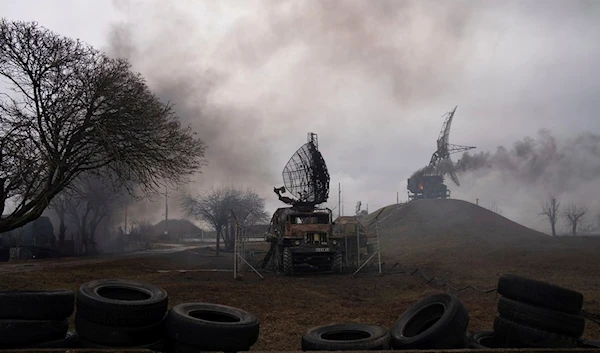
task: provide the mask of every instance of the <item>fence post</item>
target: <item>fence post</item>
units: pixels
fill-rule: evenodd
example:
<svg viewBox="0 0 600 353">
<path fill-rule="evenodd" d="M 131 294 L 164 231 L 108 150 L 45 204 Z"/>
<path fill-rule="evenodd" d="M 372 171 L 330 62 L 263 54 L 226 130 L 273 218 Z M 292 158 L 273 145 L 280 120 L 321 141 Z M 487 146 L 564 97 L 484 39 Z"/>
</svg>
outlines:
<svg viewBox="0 0 600 353">
<path fill-rule="evenodd" d="M 359 223 L 357 223 L 356 226 L 357 244 L 357 267 L 360 267 L 360 230 Z"/>
<path fill-rule="evenodd" d="M 376 232 L 378 253 L 379 271 L 380 275 L 382 272 L 381 257 L 380 240 L 378 228 L 378 224 L 377 221 L 375 225 L 376 227 Z"/>
</svg>

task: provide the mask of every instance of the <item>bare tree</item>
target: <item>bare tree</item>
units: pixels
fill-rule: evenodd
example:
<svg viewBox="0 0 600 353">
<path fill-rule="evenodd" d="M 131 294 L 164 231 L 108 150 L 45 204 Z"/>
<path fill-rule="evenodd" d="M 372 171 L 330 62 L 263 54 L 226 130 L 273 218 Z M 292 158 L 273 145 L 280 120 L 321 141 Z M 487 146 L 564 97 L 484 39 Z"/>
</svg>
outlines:
<svg viewBox="0 0 600 353">
<path fill-rule="evenodd" d="M 137 221 L 132 223 L 130 234 L 129 232 L 130 242 L 134 242 L 139 247 L 147 248 L 150 240 L 150 236 L 153 230 L 153 226 L 150 221 L 144 220 L 140 220 L 142 221 Z"/>
<path fill-rule="evenodd" d="M 17 228 L 39 217 L 55 195 L 69 185 L 82 173 L 96 173 L 116 184 L 129 186 L 134 185 L 146 195 L 152 194 L 166 182 L 180 184 L 204 165 L 205 146 L 190 129 L 181 126 L 170 105 L 162 103 L 149 89 L 141 75 L 131 72 L 129 63 L 122 59 L 112 59 L 81 42 L 60 36 L 34 23 L 8 21 L 0 18 L 0 76 L 7 89 L 0 92 L 0 214 L 4 213 L 7 202 L 14 204 L 14 210 L 0 221 L 0 233 Z"/>
<path fill-rule="evenodd" d="M 499 206 L 496 201 L 492 201 L 489 206 L 488 209 L 493 212 L 501 215 L 502 214 L 502 210 L 499 207 Z"/>
<path fill-rule="evenodd" d="M 245 191 L 233 188 L 212 188 L 209 192 L 195 197 L 188 195 L 184 196 L 181 204 L 187 215 L 206 222 L 214 228 L 217 234 L 217 255 L 220 251 L 220 240 L 223 239 L 226 249 L 233 249 L 233 239 L 231 235 L 224 231 L 232 210 L 234 211 L 239 222 L 248 225 L 263 221 L 268 217 L 264 209 L 265 206 L 264 199 L 250 190 Z"/>
<path fill-rule="evenodd" d="M 546 217 L 550 223 L 552 232 L 552 236 L 556 236 L 556 224 L 559 217 L 559 213 L 560 203 L 557 199 L 555 195 L 551 195 L 546 202 L 542 204 L 542 212 L 538 215 Z"/>
<path fill-rule="evenodd" d="M 51 200 L 48 207 L 55 211 L 59 219 L 59 247 L 63 247 L 66 234 L 66 219 L 68 208 L 70 200 L 71 195 L 68 195 L 68 189 L 65 189 Z"/>
<path fill-rule="evenodd" d="M 577 232 L 577 227 L 580 222 L 584 216 L 587 212 L 587 207 L 579 205 L 572 201 L 565 209 L 563 216 L 568 223 L 571 227 L 573 236 L 576 236 Z"/>
</svg>

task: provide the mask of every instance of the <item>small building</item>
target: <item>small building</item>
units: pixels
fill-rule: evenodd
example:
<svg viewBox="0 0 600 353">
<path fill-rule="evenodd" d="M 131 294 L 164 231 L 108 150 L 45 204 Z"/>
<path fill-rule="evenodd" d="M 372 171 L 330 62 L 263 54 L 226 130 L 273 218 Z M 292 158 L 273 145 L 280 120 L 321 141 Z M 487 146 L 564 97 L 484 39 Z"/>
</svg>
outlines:
<svg viewBox="0 0 600 353">
<path fill-rule="evenodd" d="M 334 222 L 333 230 L 334 234 L 356 234 L 357 231 L 364 234 L 364 228 L 363 226 L 356 216 L 339 216 Z"/>
</svg>

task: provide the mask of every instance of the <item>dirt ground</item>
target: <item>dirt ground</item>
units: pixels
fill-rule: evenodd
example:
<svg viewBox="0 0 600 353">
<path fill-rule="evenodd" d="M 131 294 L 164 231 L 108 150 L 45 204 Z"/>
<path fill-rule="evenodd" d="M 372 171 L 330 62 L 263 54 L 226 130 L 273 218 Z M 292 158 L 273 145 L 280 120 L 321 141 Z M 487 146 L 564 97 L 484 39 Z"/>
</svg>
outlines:
<svg viewBox="0 0 600 353">
<path fill-rule="evenodd" d="M 102 278 L 117 278 L 148 282 L 161 286 L 169 293 L 170 305 L 186 302 L 209 302 L 235 306 L 255 313 L 261 321 L 261 335 L 253 350 L 300 350 L 300 334 L 310 327 L 332 323 L 352 322 L 377 324 L 390 328 L 401 313 L 417 300 L 432 294 L 446 290 L 427 283 L 417 276 L 404 274 L 382 275 L 367 273 L 354 277 L 347 275 L 316 275 L 297 277 L 286 277 L 264 272 L 265 279 L 261 279 L 253 272 L 244 272 L 242 280 L 233 280 L 231 253 L 218 256 L 210 249 L 195 249 L 169 254 L 157 254 L 108 259 L 103 262 L 72 264 L 68 266 L 53 266 L 49 262 L 43 271 L 13 272 L 8 271 L 0 272 L 0 289 L 50 289 L 65 288 L 75 290 L 86 281 Z M 490 329 L 495 315 L 496 294 L 482 294 L 468 290 L 457 294 L 470 312 L 469 330 L 474 331 Z M 582 277 L 570 287 L 583 291 L 586 296 L 586 308 L 600 311 L 598 296 L 590 297 L 588 293 L 597 293 L 598 284 L 586 283 Z M 587 322 L 586 337 L 600 339 L 600 326 Z M 218 268 L 219 272 L 204 271 Z M 594 273 L 587 272 L 588 277 L 594 277 Z"/>
<path fill-rule="evenodd" d="M 253 350 L 300 350 L 300 334 L 311 327 L 333 323 L 369 323 L 391 328 L 398 316 L 419 299 L 448 289 L 425 281 L 419 275 L 362 273 L 355 277 L 348 275 L 312 275 L 285 277 L 266 272 L 264 280 L 252 272 L 244 272 L 242 280 L 233 280 L 233 256 L 225 253 L 218 256 L 210 249 L 205 247 L 173 253 L 144 253 L 107 257 L 34 261 L 0 264 L 0 289 L 46 289 L 67 288 L 75 291 L 85 281 L 103 278 L 118 278 L 155 283 L 169 292 L 171 305 L 187 302 L 209 302 L 239 307 L 256 314 L 261 321 L 261 335 Z M 584 296 L 584 310 L 600 314 L 600 238 L 578 237 L 550 237 L 517 224 L 483 208 L 460 200 L 418 200 L 405 205 L 391 205 L 381 214 L 378 225 L 381 240 L 382 258 L 387 265 L 398 264 L 410 270 L 420 268 L 430 277 L 434 276 L 457 287 L 472 285 L 485 289 L 494 288 L 501 274 L 511 273 L 547 281 L 582 292 Z M 469 289 L 456 293 L 470 312 L 469 331 L 490 330 L 496 313 L 496 293 L 485 294 Z M 584 338 L 600 340 L 600 325 L 587 320 Z M 257 264 L 267 245 L 252 245 L 258 254 L 252 263 Z"/>
</svg>

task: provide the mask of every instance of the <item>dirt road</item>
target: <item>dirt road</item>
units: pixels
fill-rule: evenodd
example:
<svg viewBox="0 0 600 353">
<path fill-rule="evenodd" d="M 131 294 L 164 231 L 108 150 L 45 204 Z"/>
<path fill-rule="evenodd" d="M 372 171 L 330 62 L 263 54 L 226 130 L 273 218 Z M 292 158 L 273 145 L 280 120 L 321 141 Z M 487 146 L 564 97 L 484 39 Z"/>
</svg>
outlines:
<svg viewBox="0 0 600 353">
<path fill-rule="evenodd" d="M 121 254 L 108 254 L 90 257 L 72 257 L 56 259 L 32 260 L 28 260 L 0 263 L 0 273 L 13 273 L 33 271 L 52 268 L 63 267 L 69 267 L 93 264 L 97 264 L 121 260 L 130 258 L 143 257 L 165 254 L 170 254 L 182 251 L 199 248 L 199 245 L 191 246 L 176 245 L 163 249 L 149 250 L 145 250 Z"/>
</svg>

